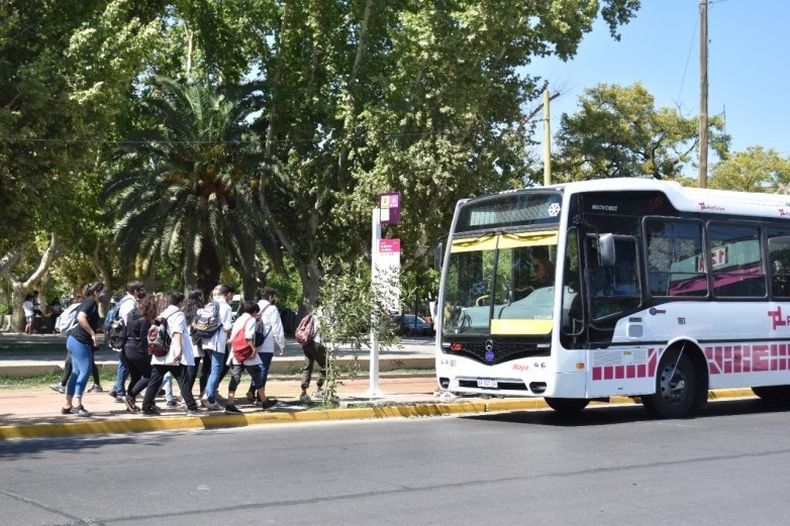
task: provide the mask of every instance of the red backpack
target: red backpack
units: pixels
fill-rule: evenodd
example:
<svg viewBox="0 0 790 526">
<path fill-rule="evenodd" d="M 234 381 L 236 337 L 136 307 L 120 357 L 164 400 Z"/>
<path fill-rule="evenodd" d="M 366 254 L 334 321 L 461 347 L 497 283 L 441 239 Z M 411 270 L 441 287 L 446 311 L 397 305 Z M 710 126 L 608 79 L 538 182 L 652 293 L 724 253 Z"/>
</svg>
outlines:
<svg viewBox="0 0 790 526">
<path fill-rule="evenodd" d="M 245 334 L 247 325 L 250 321 L 255 322 L 255 318 L 251 317 L 244 325 L 234 336 L 231 341 L 231 348 L 233 353 L 233 357 L 241 364 L 254 356 L 255 350 L 246 338 Z"/>
<path fill-rule="evenodd" d="M 313 315 L 306 315 L 300 322 L 295 330 L 294 336 L 297 344 L 304 345 L 314 340 L 315 334 L 313 323 Z"/>
</svg>

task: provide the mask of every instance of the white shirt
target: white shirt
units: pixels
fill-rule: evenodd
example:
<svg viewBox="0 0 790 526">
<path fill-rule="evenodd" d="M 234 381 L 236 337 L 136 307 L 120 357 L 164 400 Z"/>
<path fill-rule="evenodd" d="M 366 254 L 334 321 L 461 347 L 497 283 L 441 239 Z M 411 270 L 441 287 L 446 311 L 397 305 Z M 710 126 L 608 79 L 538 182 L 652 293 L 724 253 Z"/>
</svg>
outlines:
<svg viewBox="0 0 790 526">
<path fill-rule="evenodd" d="M 119 318 L 125 325 L 129 314 L 132 310 L 138 306 L 138 302 L 136 298 L 128 293 L 119 301 L 119 308 L 118 312 Z"/>
<path fill-rule="evenodd" d="M 264 325 L 264 331 L 269 333 L 265 339 L 263 344 L 258 352 L 273 353 L 275 343 L 280 351 L 284 351 L 285 347 L 285 341 L 284 332 L 279 312 L 277 308 L 266 300 L 262 298 L 259 302 L 260 311 L 259 315 Z"/>
<path fill-rule="evenodd" d="M 230 342 L 240 331 L 244 330 L 244 336 L 246 340 L 252 340 L 254 341 L 255 329 L 256 324 L 253 317 L 248 313 L 244 313 L 234 322 L 232 328 L 230 336 Z M 260 353 L 263 346 L 256 347 L 256 351 L 250 359 L 244 361 L 243 365 L 246 366 L 262 364 L 261 358 L 257 354 Z M 231 350 L 229 359 L 229 363 L 236 365 L 240 363 L 234 356 Z"/>
<path fill-rule="evenodd" d="M 158 316 L 163 319 L 166 319 L 168 335 L 171 337 L 171 343 L 169 351 L 167 355 L 160 357 L 151 355 L 151 365 L 178 365 L 175 361 L 176 349 L 173 339 L 175 334 L 181 333 L 182 351 L 180 365 L 194 365 L 194 355 L 186 319 L 184 314 L 177 306 L 170 305 Z"/>
<path fill-rule="evenodd" d="M 218 314 L 220 327 L 211 338 L 202 339 L 202 346 L 203 350 L 211 350 L 217 352 L 224 353 L 226 349 L 226 345 L 228 340 L 228 334 L 231 330 L 233 325 L 232 310 L 225 297 L 219 294 L 212 299 L 219 304 L 219 312 Z"/>
<path fill-rule="evenodd" d="M 22 306 L 23 310 L 26 317 L 30 317 L 34 316 L 34 309 L 32 300 L 24 300 Z"/>
</svg>

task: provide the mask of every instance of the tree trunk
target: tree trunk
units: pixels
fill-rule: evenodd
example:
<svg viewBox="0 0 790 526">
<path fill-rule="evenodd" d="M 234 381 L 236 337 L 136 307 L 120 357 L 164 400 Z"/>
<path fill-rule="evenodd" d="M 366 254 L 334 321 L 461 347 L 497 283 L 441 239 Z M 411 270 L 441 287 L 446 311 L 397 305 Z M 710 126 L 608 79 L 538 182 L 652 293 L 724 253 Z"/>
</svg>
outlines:
<svg viewBox="0 0 790 526">
<path fill-rule="evenodd" d="M 298 319 L 314 309 L 320 293 L 321 277 L 317 262 L 316 260 L 311 258 L 308 262 L 298 264 L 297 268 L 302 286 L 302 296 L 298 313 Z"/>
<path fill-rule="evenodd" d="M 197 263 L 197 278 L 196 282 L 197 288 L 201 289 L 206 297 L 210 297 L 211 292 L 218 282 L 221 272 L 220 262 L 216 251 L 212 243 L 204 242 Z"/>
<path fill-rule="evenodd" d="M 51 236 L 50 245 L 42 254 L 39 264 L 34 272 L 26 280 L 18 279 L 11 274 L 11 268 L 16 261 L 18 261 L 21 251 L 16 249 L 0 261 L 0 273 L 5 274 L 11 283 L 12 325 L 20 332 L 24 331 L 25 325 L 24 311 L 22 309 L 22 303 L 27 293 L 38 284 L 49 271 L 60 245 L 60 239 L 54 232 Z"/>
</svg>

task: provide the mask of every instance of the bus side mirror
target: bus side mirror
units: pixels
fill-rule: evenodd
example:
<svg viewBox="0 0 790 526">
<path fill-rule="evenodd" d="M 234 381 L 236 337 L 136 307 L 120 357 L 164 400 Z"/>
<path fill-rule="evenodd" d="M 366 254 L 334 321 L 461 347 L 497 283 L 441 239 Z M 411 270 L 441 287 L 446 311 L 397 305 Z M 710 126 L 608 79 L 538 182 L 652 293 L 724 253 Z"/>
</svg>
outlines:
<svg viewBox="0 0 790 526">
<path fill-rule="evenodd" d="M 598 254 L 600 266 L 606 267 L 610 267 L 614 265 L 616 260 L 614 235 L 610 233 L 606 234 L 602 234 L 598 236 Z"/>
<path fill-rule="evenodd" d="M 440 240 L 436 245 L 434 249 L 434 269 L 441 272 L 442 266 L 444 249 L 443 244 Z"/>
</svg>

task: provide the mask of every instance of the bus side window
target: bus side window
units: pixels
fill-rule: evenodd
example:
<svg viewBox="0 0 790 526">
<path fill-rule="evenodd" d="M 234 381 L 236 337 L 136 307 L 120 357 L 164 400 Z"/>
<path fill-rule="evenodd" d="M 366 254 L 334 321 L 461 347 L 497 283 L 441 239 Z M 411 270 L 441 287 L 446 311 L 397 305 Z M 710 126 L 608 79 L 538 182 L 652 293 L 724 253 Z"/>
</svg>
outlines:
<svg viewBox="0 0 790 526">
<path fill-rule="evenodd" d="M 770 263 L 771 280 L 772 296 L 779 298 L 786 298 L 790 297 L 790 235 L 781 235 L 785 232 L 769 229 L 768 234 L 769 238 L 768 242 Z"/>
</svg>

